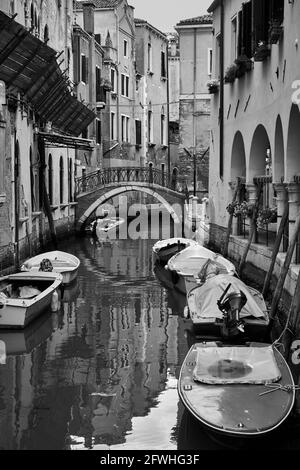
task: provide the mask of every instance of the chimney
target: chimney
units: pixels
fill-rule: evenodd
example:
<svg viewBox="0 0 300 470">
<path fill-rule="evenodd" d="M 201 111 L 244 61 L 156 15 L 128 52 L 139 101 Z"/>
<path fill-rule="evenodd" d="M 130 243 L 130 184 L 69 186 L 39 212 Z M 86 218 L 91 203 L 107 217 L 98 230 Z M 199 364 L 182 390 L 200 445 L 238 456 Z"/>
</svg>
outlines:
<svg viewBox="0 0 300 470">
<path fill-rule="evenodd" d="M 93 1 L 89 1 L 82 4 L 83 8 L 83 21 L 84 29 L 88 34 L 93 35 L 94 35 L 94 16 L 95 4 Z"/>
</svg>

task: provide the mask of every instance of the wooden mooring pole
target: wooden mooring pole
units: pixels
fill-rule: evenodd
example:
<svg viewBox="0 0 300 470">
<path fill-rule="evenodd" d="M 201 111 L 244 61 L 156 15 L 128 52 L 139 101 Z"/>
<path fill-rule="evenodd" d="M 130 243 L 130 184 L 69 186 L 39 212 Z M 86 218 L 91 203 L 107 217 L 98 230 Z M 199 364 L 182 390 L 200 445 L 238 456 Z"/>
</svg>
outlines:
<svg viewBox="0 0 300 470">
<path fill-rule="evenodd" d="M 251 220 L 251 225 L 250 232 L 247 245 L 246 246 L 243 254 L 241 258 L 238 270 L 239 275 L 241 276 L 247 257 L 249 251 L 252 243 L 252 241 L 257 229 L 256 227 L 258 211 L 259 206 L 260 202 L 260 198 L 262 193 L 263 188 L 263 184 L 262 183 L 258 183 L 257 190 L 257 196 L 256 201 L 253 207 L 253 212 Z"/>
<path fill-rule="evenodd" d="M 234 216 L 233 213 L 231 213 L 229 218 L 226 235 L 224 243 L 223 252 L 223 256 L 226 258 L 228 254 L 228 250 L 230 237 L 232 229 L 233 219 Z M 240 178 L 237 178 L 237 185 L 233 196 L 232 203 L 233 204 L 234 204 L 237 198 L 240 188 Z"/>
<path fill-rule="evenodd" d="M 286 201 L 284 210 L 279 228 L 278 233 L 277 232 L 275 243 L 272 253 L 271 263 L 267 274 L 265 278 L 262 294 L 265 297 L 268 291 L 273 273 L 276 260 L 280 247 L 285 228 L 285 226 L 288 221 L 289 210 L 289 206 L 288 201 Z"/>
<path fill-rule="evenodd" d="M 292 259 L 294 251 L 297 241 L 300 230 L 300 213 L 296 219 L 293 236 L 290 241 L 289 245 L 284 264 L 280 273 L 274 294 L 271 306 L 270 313 L 270 327 L 271 327 L 277 314 L 279 301 L 283 291 L 284 285 Z"/>
</svg>

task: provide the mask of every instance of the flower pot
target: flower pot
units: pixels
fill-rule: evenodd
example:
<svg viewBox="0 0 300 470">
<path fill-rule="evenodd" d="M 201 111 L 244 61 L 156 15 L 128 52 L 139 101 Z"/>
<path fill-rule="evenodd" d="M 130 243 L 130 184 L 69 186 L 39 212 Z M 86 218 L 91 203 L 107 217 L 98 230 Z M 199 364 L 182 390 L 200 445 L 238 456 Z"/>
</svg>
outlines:
<svg viewBox="0 0 300 470">
<path fill-rule="evenodd" d="M 213 94 L 218 93 L 219 90 L 219 86 L 215 85 L 213 86 L 209 86 L 208 89 L 210 94 Z"/>
<path fill-rule="evenodd" d="M 270 49 L 265 45 L 260 45 L 262 46 L 258 46 L 255 52 L 254 57 L 254 61 L 258 62 L 259 61 L 264 61 L 270 54 Z"/>
</svg>

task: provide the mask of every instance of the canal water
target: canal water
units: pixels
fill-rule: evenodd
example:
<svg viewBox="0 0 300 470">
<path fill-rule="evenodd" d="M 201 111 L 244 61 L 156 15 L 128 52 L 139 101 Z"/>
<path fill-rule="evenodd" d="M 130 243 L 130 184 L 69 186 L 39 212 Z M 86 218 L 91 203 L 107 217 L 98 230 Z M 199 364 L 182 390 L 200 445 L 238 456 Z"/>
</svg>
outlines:
<svg viewBox="0 0 300 470">
<path fill-rule="evenodd" d="M 81 261 L 78 277 L 75 283 L 65 290 L 57 312 L 47 312 L 22 332 L 0 333 L 0 340 L 5 346 L 6 357 L 0 362 L 0 449 L 54 449 L 140 450 L 205 450 L 231 448 L 267 447 L 274 448 L 300 448 L 300 421 L 292 416 L 284 430 L 268 439 L 243 442 L 218 439 L 208 434 L 183 407 L 178 398 L 177 383 L 182 362 L 191 344 L 191 323 L 183 317 L 185 298 L 171 289 L 162 270 L 154 270 L 152 263 L 152 247 L 156 239 L 124 240 L 97 240 L 87 237 L 64 241 L 58 248 L 75 254 Z"/>
</svg>

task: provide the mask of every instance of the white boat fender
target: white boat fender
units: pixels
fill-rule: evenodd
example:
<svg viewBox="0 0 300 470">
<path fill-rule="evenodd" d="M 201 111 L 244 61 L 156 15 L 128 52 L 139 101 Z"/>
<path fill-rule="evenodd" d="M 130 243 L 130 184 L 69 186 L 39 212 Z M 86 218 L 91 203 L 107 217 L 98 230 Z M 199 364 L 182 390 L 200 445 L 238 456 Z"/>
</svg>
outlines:
<svg viewBox="0 0 300 470">
<path fill-rule="evenodd" d="M 58 294 L 57 290 L 55 290 L 52 295 L 51 302 L 51 311 L 56 312 L 58 310 L 59 302 Z"/>
<path fill-rule="evenodd" d="M 190 317 L 190 311 L 188 306 L 185 306 L 184 308 L 183 315 L 185 319 L 189 319 Z"/>
<path fill-rule="evenodd" d="M 6 345 L 4 341 L 0 340 L 0 363 L 1 365 L 5 365 L 6 363 Z"/>
</svg>

